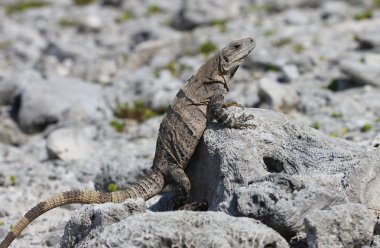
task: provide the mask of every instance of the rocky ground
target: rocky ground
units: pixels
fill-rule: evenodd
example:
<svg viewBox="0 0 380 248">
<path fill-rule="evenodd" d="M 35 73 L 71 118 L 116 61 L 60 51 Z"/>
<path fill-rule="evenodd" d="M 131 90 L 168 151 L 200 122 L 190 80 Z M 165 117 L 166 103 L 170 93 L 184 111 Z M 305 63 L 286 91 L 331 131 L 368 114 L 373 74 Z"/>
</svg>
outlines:
<svg viewBox="0 0 380 248">
<path fill-rule="evenodd" d="M 264 1 L 190 0 L 177 1 L 129 0 L 1 0 L 0 13 L 0 240 L 19 218 L 34 205 L 54 193 L 70 189 L 95 189 L 113 191 L 134 183 L 148 171 L 152 163 L 159 123 L 164 110 L 181 86 L 208 57 L 233 40 L 253 36 L 258 44 L 235 75 L 234 84 L 227 98 L 249 107 L 268 109 L 287 114 L 287 118 L 271 112 L 251 111 L 258 116 L 258 131 L 236 132 L 210 126 L 192 162 L 193 172 L 202 171 L 197 165 L 206 160 L 214 179 L 191 177 L 203 187 L 193 187 L 192 198 L 209 200 L 210 209 L 218 212 L 193 213 L 155 212 L 166 209 L 170 194 L 147 203 L 151 211 L 146 211 L 143 201 L 131 200 L 120 206 L 64 206 L 44 215 L 31 224 L 12 247 L 93 247 L 154 246 L 275 247 L 380 247 L 380 221 L 376 223 L 376 209 L 380 209 L 379 186 L 380 104 L 380 2 L 376 0 L 325 1 L 321 0 Z M 218 175 L 232 180 L 217 181 Z M 180 229 L 175 223 L 183 223 Z M 73 215 L 75 208 L 81 210 Z"/>
</svg>

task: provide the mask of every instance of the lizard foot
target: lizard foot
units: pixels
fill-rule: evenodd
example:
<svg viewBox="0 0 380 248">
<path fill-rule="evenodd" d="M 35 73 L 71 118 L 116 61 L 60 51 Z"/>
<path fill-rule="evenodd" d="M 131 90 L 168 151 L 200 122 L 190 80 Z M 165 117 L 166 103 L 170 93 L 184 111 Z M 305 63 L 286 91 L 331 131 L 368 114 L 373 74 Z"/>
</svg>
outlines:
<svg viewBox="0 0 380 248">
<path fill-rule="evenodd" d="M 254 115 L 250 114 L 246 114 L 244 111 L 243 113 L 237 116 L 235 114 L 231 114 L 223 123 L 225 125 L 231 128 L 252 128 L 252 129 L 256 128 L 256 124 L 252 123 L 246 123 L 249 121 L 253 119 L 254 119 Z"/>
<path fill-rule="evenodd" d="M 207 211 L 208 207 L 208 203 L 206 202 L 201 202 L 203 203 L 198 202 L 194 202 L 192 203 L 186 204 L 183 206 L 177 209 L 177 210 L 181 210 L 196 211 Z"/>
</svg>

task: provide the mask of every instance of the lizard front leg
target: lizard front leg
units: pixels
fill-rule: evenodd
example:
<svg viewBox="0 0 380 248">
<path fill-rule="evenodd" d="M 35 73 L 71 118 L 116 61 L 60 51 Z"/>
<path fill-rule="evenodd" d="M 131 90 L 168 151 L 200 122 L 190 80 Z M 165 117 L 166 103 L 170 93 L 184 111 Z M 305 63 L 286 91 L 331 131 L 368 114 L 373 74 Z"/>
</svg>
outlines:
<svg viewBox="0 0 380 248">
<path fill-rule="evenodd" d="M 249 114 L 243 113 L 237 116 L 233 113 L 229 113 L 223 106 L 224 106 L 224 95 L 220 92 L 218 92 L 213 95 L 210 100 L 208 107 L 208 112 L 211 116 L 212 118 L 216 120 L 220 123 L 228 127 L 233 128 L 252 127 L 256 127 L 256 125 L 255 124 L 247 123 L 247 121 L 253 119 L 254 117 L 253 115 Z"/>
<path fill-rule="evenodd" d="M 174 186 L 174 195 L 172 200 L 173 204 L 173 209 L 176 210 L 183 210 L 200 211 L 206 211 L 208 206 L 206 202 L 202 203 L 194 202 L 195 203 L 186 204 L 187 202 L 190 191 L 190 186 L 191 188 L 190 182 L 187 176 L 182 168 L 177 167 L 177 168 L 172 169 L 169 174 L 170 178 L 170 184 Z"/>
</svg>

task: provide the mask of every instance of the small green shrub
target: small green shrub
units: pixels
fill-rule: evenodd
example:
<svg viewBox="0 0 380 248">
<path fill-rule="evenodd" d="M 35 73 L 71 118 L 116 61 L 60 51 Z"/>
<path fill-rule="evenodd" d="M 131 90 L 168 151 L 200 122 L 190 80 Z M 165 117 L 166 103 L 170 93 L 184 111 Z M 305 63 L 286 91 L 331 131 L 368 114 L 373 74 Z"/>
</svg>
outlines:
<svg viewBox="0 0 380 248">
<path fill-rule="evenodd" d="M 116 120 L 112 120 L 110 123 L 111 126 L 118 132 L 123 132 L 125 128 L 126 124 L 126 122 L 125 121 L 121 121 L 121 122 Z"/>
<path fill-rule="evenodd" d="M 320 130 L 321 126 L 322 125 L 318 122 L 316 122 L 311 126 L 314 128 L 318 130 Z"/>
<path fill-rule="evenodd" d="M 165 66 L 165 69 L 169 70 L 170 72 L 173 76 L 177 76 L 178 74 L 177 68 L 178 66 L 176 61 L 173 61 L 169 63 Z"/>
<path fill-rule="evenodd" d="M 277 72 L 281 71 L 281 68 L 279 66 L 272 64 L 268 64 L 264 66 L 265 71 L 268 71 Z"/>
<path fill-rule="evenodd" d="M 30 9 L 35 8 L 40 8 L 49 5 L 47 2 L 38 0 L 32 0 L 30 1 L 18 1 L 13 4 L 7 5 L 5 7 L 5 12 L 8 14 L 13 14 L 23 12 Z"/>
<path fill-rule="evenodd" d="M 342 127 L 341 134 L 343 135 L 347 134 L 349 131 L 350 130 L 346 127 L 344 127 L 343 129 Z"/>
<path fill-rule="evenodd" d="M 336 79 L 332 79 L 330 83 L 327 87 L 327 89 L 328 89 L 335 92 L 339 90 L 339 86 L 338 79 L 334 78 Z"/>
<path fill-rule="evenodd" d="M 373 0 L 373 4 L 375 8 L 380 8 L 380 0 Z"/>
<path fill-rule="evenodd" d="M 149 6 L 146 12 L 146 15 L 152 15 L 161 13 L 164 11 L 161 9 L 162 8 L 156 5 L 152 5 L 150 6 Z"/>
<path fill-rule="evenodd" d="M 366 10 L 364 11 L 359 13 L 354 16 L 354 19 L 358 21 L 370 19 L 373 17 L 373 13 L 372 10 Z"/>
<path fill-rule="evenodd" d="M 219 28 L 222 33 L 223 31 L 223 33 L 227 31 L 226 24 L 226 20 L 215 20 L 211 22 L 211 25 Z"/>
<path fill-rule="evenodd" d="M 96 2 L 96 0 L 73 0 L 76 5 L 81 6 L 92 4 Z"/>
<path fill-rule="evenodd" d="M 114 115 L 119 118 L 124 118 L 137 120 L 138 122 L 142 122 L 148 119 L 162 114 L 165 113 L 165 109 L 160 109 L 154 110 L 149 107 L 144 102 L 140 100 L 136 101 L 135 102 L 133 107 L 129 106 L 129 104 L 128 103 L 122 104 L 117 100 L 116 101 L 116 107 L 114 111 Z"/>
<path fill-rule="evenodd" d="M 331 135 L 329 136 L 334 137 L 338 137 L 338 134 L 334 132 L 329 134 Z"/>
<path fill-rule="evenodd" d="M 360 130 L 363 132 L 367 132 L 371 130 L 372 128 L 373 130 L 373 125 L 369 123 L 367 123 L 363 125 Z"/>
<path fill-rule="evenodd" d="M 122 23 L 122 22 L 131 20 L 135 18 L 135 16 L 133 12 L 129 10 L 125 10 L 121 15 L 121 16 L 116 19 L 117 24 L 118 23 Z"/>
<path fill-rule="evenodd" d="M 4 40 L 0 41 L 0 50 L 4 50 L 8 48 L 12 45 L 12 41 L 10 40 Z"/>
<path fill-rule="evenodd" d="M 276 34 L 276 31 L 273 29 L 269 29 L 265 31 L 264 34 L 264 35 L 268 37 L 272 36 Z"/>
<path fill-rule="evenodd" d="M 9 177 L 10 183 L 12 186 L 16 185 L 16 176 L 12 175 Z"/>
<path fill-rule="evenodd" d="M 60 21 L 59 19 L 58 25 L 65 28 L 66 27 L 76 27 L 81 25 L 81 22 L 79 20 L 75 19 L 61 19 Z"/>
<path fill-rule="evenodd" d="M 292 48 L 295 53 L 302 53 L 305 49 L 303 45 L 299 43 L 295 43 L 297 44 L 294 44 Z"/>
<path fill-rule="evenodd" d="M 199 46 L 199 51 L 206 56 L 210 55 L 209 54 L 218 50 L 218 47 L 214 42 L 210 41 L 206 41 L 205 43 L 201 44 L 200 48 Z"/>
<path fill-rule="evenodd" d="M 342 117 L 342 113 L 338 112 L 333 112 L 331 115 L 331 117 L 336 118 L 341 118 Z"/>
<path fill-rule="evenodd" d="M 114 192 L 118 190 L 118 187 L 116 183 L 109 183 L 107 186 L 107 191 L 110 192 Z"/>
<path fill-rule="evenodd" d="M 292 41 L 293 40 L 289 37 L 284 37 L 286 38 L 282 38 L 274 42 L 273 45 L 275 47 L 282 47 L 291 43 Z"/>
</svg>

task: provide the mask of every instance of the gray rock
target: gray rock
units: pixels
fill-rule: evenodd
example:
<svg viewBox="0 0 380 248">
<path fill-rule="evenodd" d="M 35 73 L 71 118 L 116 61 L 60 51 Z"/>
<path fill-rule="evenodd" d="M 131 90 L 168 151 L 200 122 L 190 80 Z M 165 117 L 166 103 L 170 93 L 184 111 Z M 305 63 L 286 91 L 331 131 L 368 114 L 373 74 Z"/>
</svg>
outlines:
<svg viewBox="0 0 380 248">
<path fill-rule="evenodd" d="M 376 49 L 380 48 L 380 32 L 377 30 L 375 30 L 371 32 L 361 33 L 356 36 L 357 40 L 359 44 L 360 48 L 365 49 Z"/>
<path fill-rule="evenodd" d="M 269 0 L 258 0 L 260 1 L 255 1 L 255 4 L 262 7 L 268 6 L 275 11 L 281 11 L 289 8 L 304 7 L 313 8 L 320 7 L 323 3 L 331 1 L 329 0 L 297 0 L 289 1 L 273 0 L 267 1 Z M 370 7 L 372 4 L 372 2 L 368 0 L 349 0 L 347 2 L 353 5 L 359 6 Z"/>
<path fill-rule="evenodd" d="M 30 133 L 41 131 L 49 125 L 60 121 L 62 113 L 71 109 L 76 109 L 74 113 L 81 113 L 86 116 L 80 119 L 88 119 L 92 120 L 99 119 L 110 116 L 110 111 L 106 105 L 103 96 L 101 87 L 75 79 L 52 76 L 46 80 L 40 79 L 30 82 L 22 87 L 20 95 L 21 106 L 18 112 L 18 122 L 23 131 Z"/>
<path fill-rule="evenodd" d="M 346 61 L 342 61 L 340 64 L 340 68 L 343 73 L 344 73 L 349 77 L 356 83 L 364 85 L 380 86 L 380 71 L 376 67 L 368 65 L 358 62 L 347 60 Z"/>
<path fill-rule="evenodd" d="M 9 82 L 5 79 L 0 79 L 0 106 L 4 105 L 8 105 L 11 104 L 14 95 L 17 89 L 17 87 L 16 85 Z"/>
<path fill-rule="evenodd" d="M 13 120 L 8 117 L 3 116 L 5 117 L 0 116 L 0 142 L 2 143 L 19 146 L 27 141 L 27 136 L 21 132 L 21 131 L 17 125 Z"/>
<path fill-rule="evenodd" d="M 174 78 L 173 77 L 169 71 L 165 70 L 166 71 L 161 72 L 159 78 L 155 81 L 154 88 L 150 89 L 152 98 L 151 99 L 151 106 L 155 109 L 166 108 L 170 103 L 175 96 L 178 90 L 182 85 L 182 82 L 179 81 Z M 161 88 L 162 90 L 159 89 Z"/>
<path fill-rule="evenodd" d="M 232 2 L 224 0 L 223 1 L 209 0 L 205 1 L 199 0 L 183 0 L 181 8 L 178 12 L 177 15 L 173 21 L 173 27 L 180 29 L 191 29 L 201 25 L 207 25 L 213 22 L 227 20 L 233 18 L 238 17 L 240 13 L 240 3 L 236 2 L 237 1 Z M 225 7 L 228 6 L 228 8 Z"/>
<path fill-rule="evenodd" d="M 325 210 L 317 210 L 308 214 L 305 219 L 305 224 L 307 235 L 307 239 L 308 247 L 362 247 L 366 245 L 370 245 L 373 233 L 374 223 L 374 217 L 366 207 L 360 204 L 344 204 L 340 205 L 337 205 Z"/>
<path fill-rule="evenodd" d="M 350 13 L 349 14 L 349 9 L 347 3 L 343 1 L 329 1 L 324 3 L 323 3 L 320 9 L 321 17 L 324 19 L 329 19 L 334 18 L 337 20 L 341 20 L 348 16 Z"/>
<path fill-rule="evenodd" d="M 273 174 L 262 181 L 254 182 L 247 187 L 238 188 L 235 193 L 235 199 L 228 211 L 235 216 L 244 216 L 253 218 L 261 221 L 278 232 L 284 237 L 288 239 L 300 232 L 304 232 L 304 217 L 311 211 L 325 209 L 331 206 L 348 202 L 343 193 L 328 188 L 315 185 L 305 185 L 289 175 Z"/>
<path fill-rule="evenodd" d="M 178 211 L 174 212 L 154 213 L 139 214 L 123 219 L 117 223 L 105 226 L 103 230 L 98 230 L 77 244 L 76 247 L 105 247 L 109 246 L 140 247 L 247 247 L 280 247 L 278 248 L 288 247 L 286 241 L 276 232 L 257 221 L 243 217 L 239 218 L 232 217 L 222 213 L 210 212 L 199 212 Z M 66 243 L 67 235 L 62 238 L 62 244 Z"/>
<path fill-rule="evenodd" d="M 281 66 L 282 74 L 283 72 L 283 77 L 284 81 L 288 82 L 289 81 L 293 81 L 299 77 L 300 75 L 299 71 L 297 66 L 292 64 L 287 64 L 283 66 Z"/>
<path fill-rule="evenodd" d="M 366 148 L 344 140 L 327 136 L 317 130 L 296 122 L 284 115 L 267 110 L 255 109 L 246 109 L 245 111 L 255 116 L 254 122 L 258 126 L 254 129 L 224 129 L 216 123 L 212 123 L 208 126 L 187 170 L 192 185 L 191 192 L 192 201 L 201 202 L 207 201 L 211 210 L 226 209 L 230 205 L 232 197 L 237 188 L 248 185 L 248 182 L 262 178 L 272 173 L 283 173 L 293 175 L 308 184 L 317 184 L 332 188 L 343 193 L 350 201 L 363 203 L 373 208 L 380 208 L 379 179 L 380 170 L 378 164 L 380 159 L 379 150 L 370 151 Z M 230 108 L 236 115 L 242 109 L 236 108 Z"/>
<path fill-rule="evenodd" d="M 125 188 L 132 184 L 135 184 L 139 178 L 143 177 L 149 170 L 152 165 L 152 162 L 154 154 L 156 141 L 152 140 L 140 139 L 142 140 L 133 140 L 133 142 L 127 142 L 123 140 L 104 143 L 102 145 L 103 152 L 98 155 L 101 162 L 100 170 L 98 171 L 94 180 L 95 188 L 99 190 L 107 190 L 110 183 L 116 184 L 119 189 Z"/>
<path fill-rule="evenodd" d="M 379 148 L 380 146 L 380 134 L 377 134 L 371 141 L 370 146 L 377 148 Z"/>
<path fill-rule="evenodd" d="M 107 226 L 126 218 L 134 214 L 145 212 L 145 204 L 144 200 L 139 198 L 140 199 L 129 199 L 120 204 L 108 203 L 100 205 L 93 205 L 85 207 L 74 213 L 70 220 L 66 225 L 65 230 L 60 243 L 61 247 L 72 247 L 79 244 L 85 240 L 88 242 L 95 238 L 96 231 L 102 230 Z M 118 233 L 113 233 L 115 238 L 120 235 Z"/>
<path fill-rule="evenodd" d="M 79 159 L 85 159 L 91 156 L 94 152 L 94 145 L 90 138 L 83 132 L 83 128 L 62 128 L 54 131 L 48 136 L 46 147 L 50 158 L 54 159 L 58 158 L 65 161 Z"/>
<path fill-rule="evenodd" d="M 379 248 L 380 246 L 380 235 L 374 235 L 372 245 L 371 243 L 371 247 L 375 248 Z"/>
<path fill-rule="evenodd" d="M 332 107 L 336 101 L 333 94 L 330 91 L 326 90 L 302 88 L 299 91 L 300 99 L 297 106 L 297 109 L 302 112 L 309 115 L 323 108 L 330 107 Z"/>
<path fill-rule="evenodd" d="M 297 93 L 295 89 L 292 85 L 286 84 L 281 84 L 268 78 L 261 78 L 259 85 L 258 93 L 262 103 L 266 103 L 272 109 L 278 111 L 288 111 L 295 107 L 298 102 L 299 98 Z"/>
<path fill-rule="evenodd" d="M 306 25 L 309 21 L 308 17 L 309 16 L 305 15 L 304 11 L 296 9 L 292 9 L 285 12 L 285 21 L 287 24 L 294 25 Z"/>
</svg>

